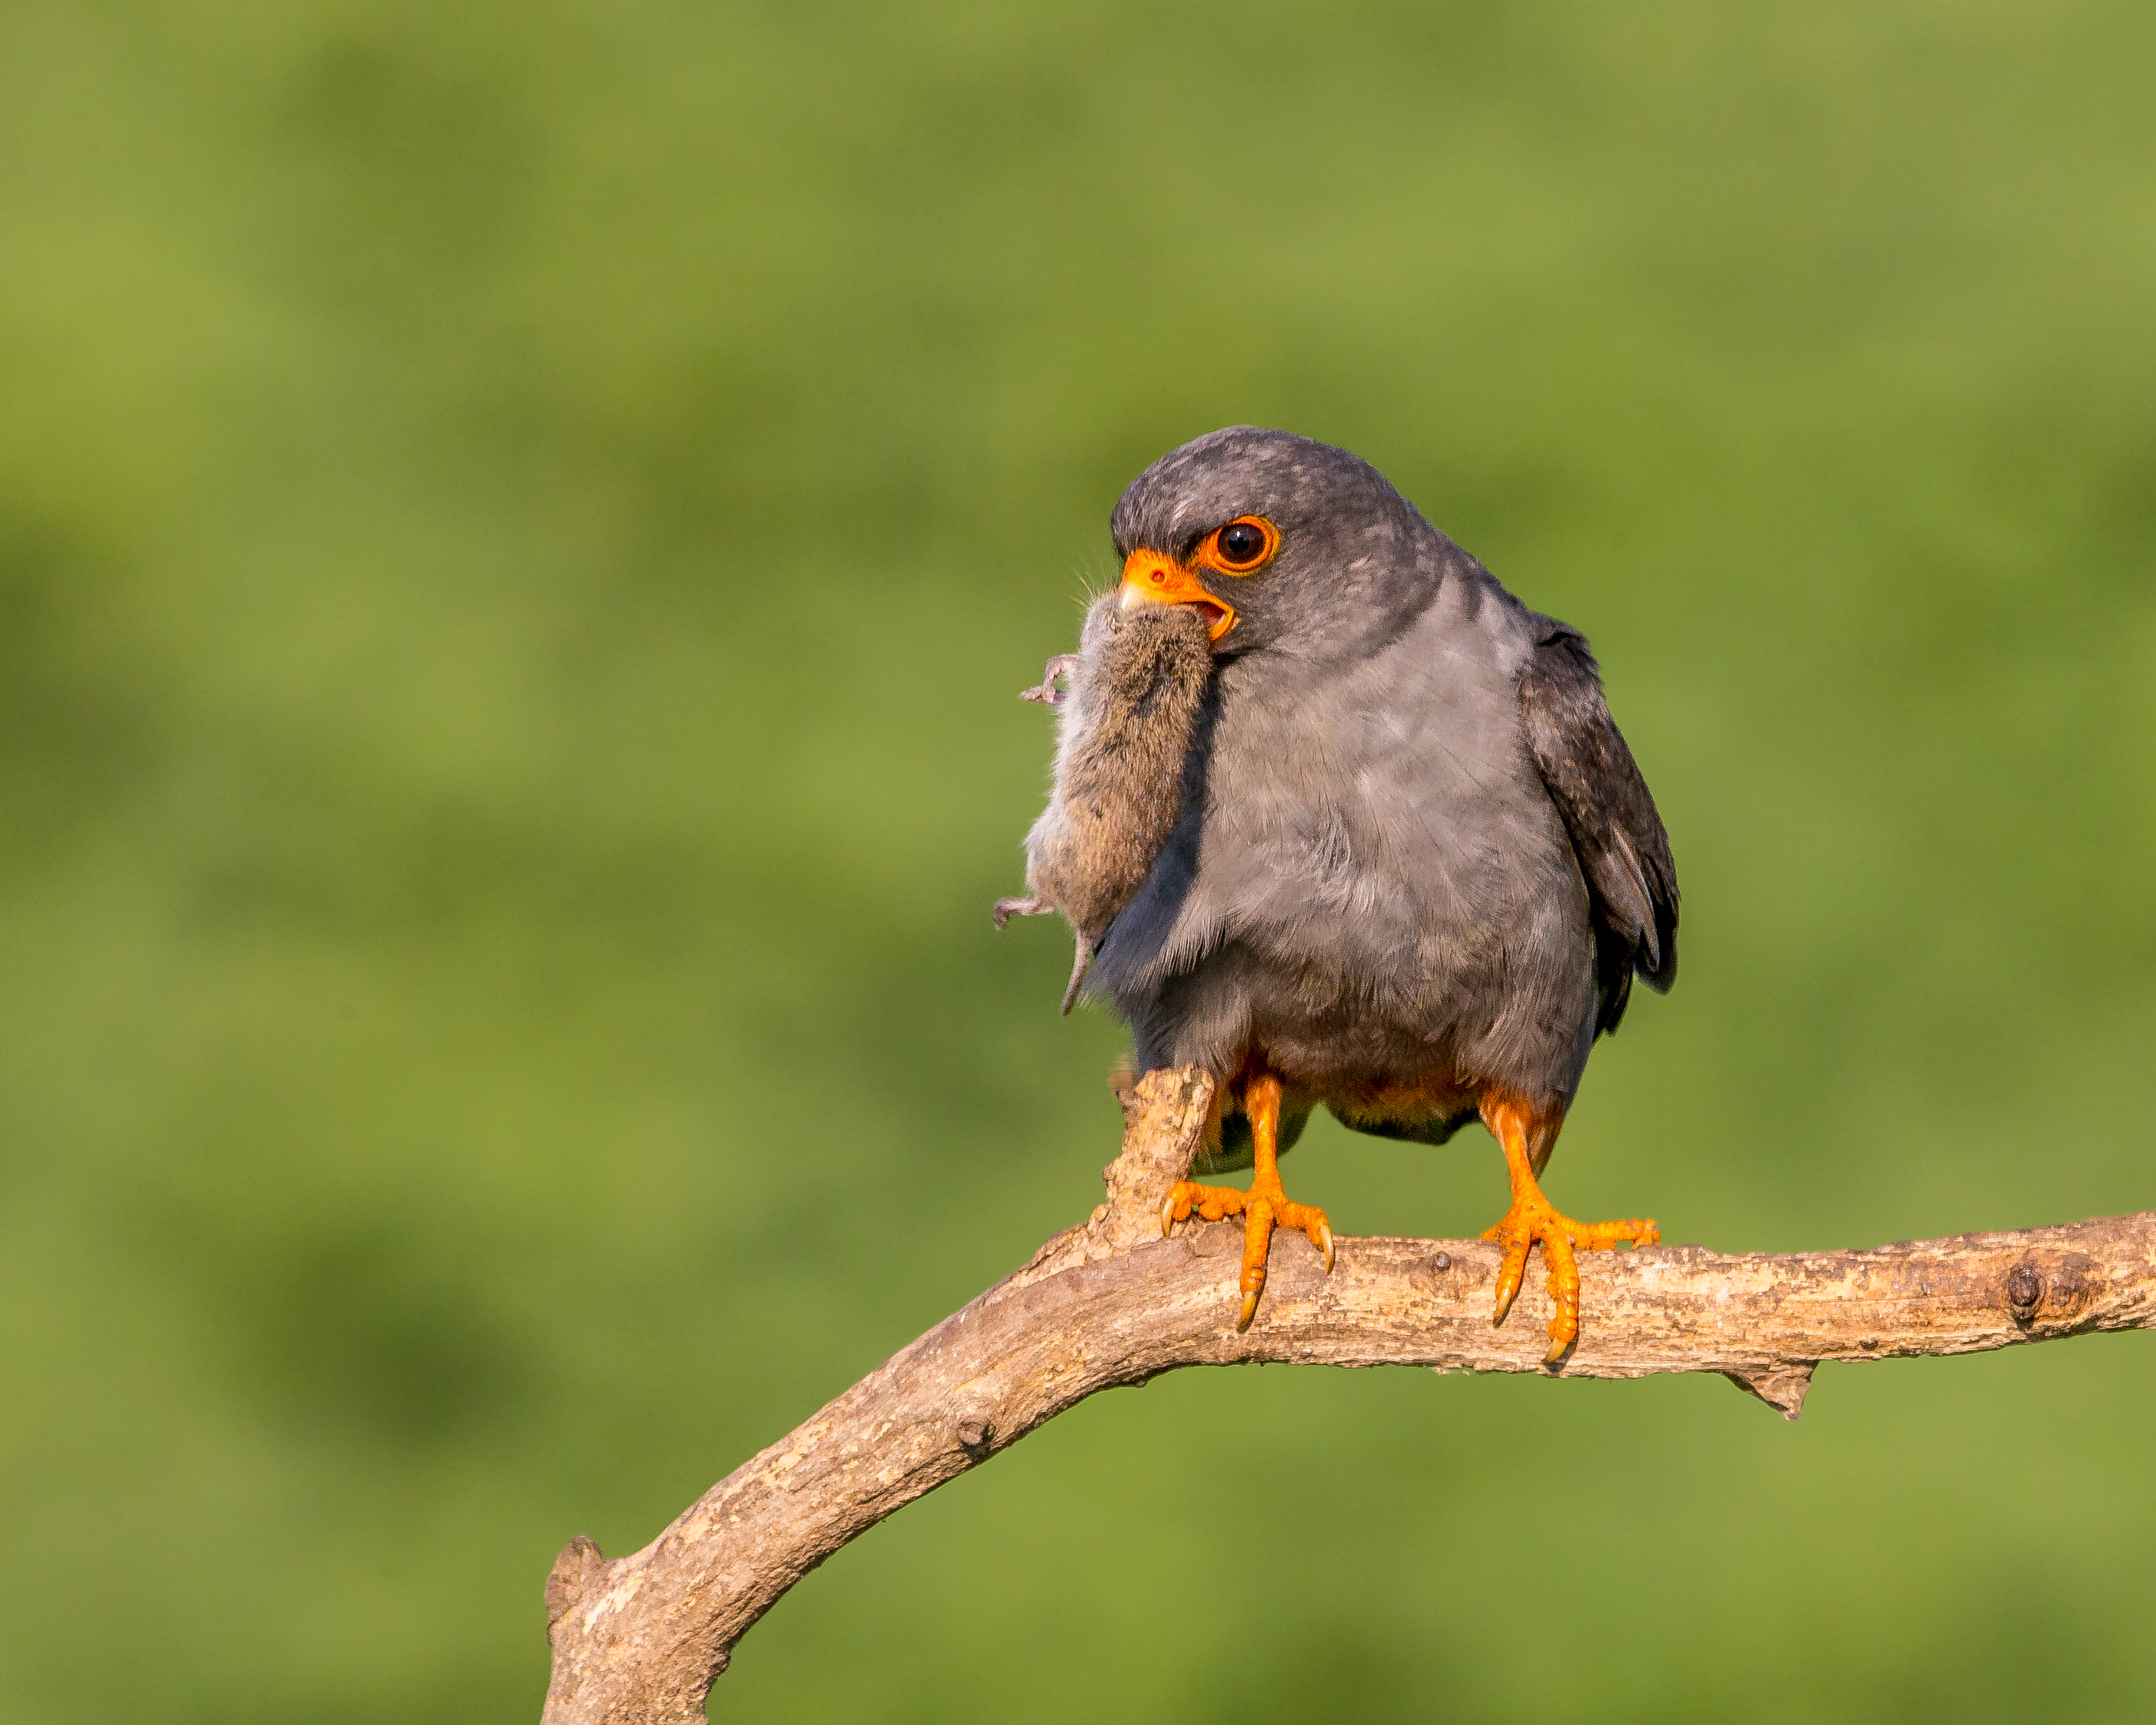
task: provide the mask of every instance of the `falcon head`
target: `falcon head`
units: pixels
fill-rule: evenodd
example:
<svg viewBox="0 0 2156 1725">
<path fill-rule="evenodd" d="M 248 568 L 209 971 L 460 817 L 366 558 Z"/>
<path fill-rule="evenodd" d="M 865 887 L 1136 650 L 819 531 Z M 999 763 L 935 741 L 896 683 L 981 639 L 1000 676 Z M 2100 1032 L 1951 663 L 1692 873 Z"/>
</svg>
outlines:
<svg viewBox="0 0 2156 1725">
<path fill-rule="evenodd" d="M 1446 542 L 1373 466 L 1344 450 L 1278 430 L 1239 426 L 1210 433 L 1163 456 L 1131 484 L 1113 511 L 1110 526 L 1123 568 L 1118 603 L 1125 610 L 1154 603 L 1192 605 L 1205 617 L 1217 656 L 1238 656 L 1272 649 L 1317 657 L 1363 651 L 1422 606 L 1442 573 Z"/>
</svg>

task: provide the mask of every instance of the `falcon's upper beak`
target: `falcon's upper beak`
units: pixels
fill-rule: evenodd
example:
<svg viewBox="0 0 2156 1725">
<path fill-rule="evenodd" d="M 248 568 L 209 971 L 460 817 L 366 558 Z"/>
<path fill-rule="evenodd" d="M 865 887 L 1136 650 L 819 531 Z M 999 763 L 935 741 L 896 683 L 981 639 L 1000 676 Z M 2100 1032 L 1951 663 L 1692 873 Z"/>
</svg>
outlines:
<svg viewBox="0 0 2156 1725">
<path fill-rule="evenodd" d="M 1118 610 L 1127 611 L 1145 603 L 1192 604 L 1208 618 L 1209 638 L 1216 642 L 1235 625 L 1236 612 L 1200 584 L 1195 571 L 1161 552 L 1142 548 L 1133 552 L 1126 562 L 1118 597 Z"/>
</svg>

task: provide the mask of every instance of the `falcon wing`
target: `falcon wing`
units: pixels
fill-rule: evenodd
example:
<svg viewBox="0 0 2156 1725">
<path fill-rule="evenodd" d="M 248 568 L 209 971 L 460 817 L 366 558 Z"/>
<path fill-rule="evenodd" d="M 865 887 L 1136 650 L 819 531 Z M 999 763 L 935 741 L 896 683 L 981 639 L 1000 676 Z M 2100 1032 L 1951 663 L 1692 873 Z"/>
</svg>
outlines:
<svg viewBox="0 0 2156 1725">
<path fill-rule="evenodd" d="M 1650 793 L 1604 701 L 1597 666 L 1584 637 L 1564 625 L 1548 621 L 1519 682 L 1525 735 L 1541 777 L 1569 835 L 1590 896 L 1600 1001 L 1598 1032 L 1614 1032 L 1624 1015 L 1635 973 L 1661 993 L 1675 980 L 1679 893 L 1669 841 Z"/>
</svg>

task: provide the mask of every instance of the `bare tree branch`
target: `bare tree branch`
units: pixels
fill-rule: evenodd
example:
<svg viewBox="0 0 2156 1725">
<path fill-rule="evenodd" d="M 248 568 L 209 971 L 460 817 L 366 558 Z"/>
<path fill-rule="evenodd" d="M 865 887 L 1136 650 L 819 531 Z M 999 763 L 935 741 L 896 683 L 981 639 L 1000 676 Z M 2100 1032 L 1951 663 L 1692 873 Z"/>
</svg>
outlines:
<svg viewBox="0 0 2156 1725">
<path fill-rule="evenodd" d="M 1276 1236 L 1265 1300 L 1250 1331 L 1235 1330 L 1240 1224 L 1190 1223 L 1162 1240 L 1158 1208 L 1168 1184 L 1188 1170 L 1212 1095 L 1209 1079 L 1189 1070 L 1149 1074 L 1127 1097 L 1124 1153 L 1105 1172 L 1109 1199 L 1093 1215 L 716 1486 L 644 1549 L 611 1563 L 583 1537 L 564 1548 L 547 1587 L 553 1666 L 545 1725 L 685 1725 L 702 1718 L 705 1697 L 739 1639 L 803 1574 L 892 1512 L 983 1461 L 1090 1394 L 1184 1366 L 1252 1362 L 1420 1365 L 1444 1371 L 1542 1371 L 1548 1301 L 1535 1274 L 1502 1328 L 1489 1321 L 1499 1248 L 1478 1242 L 1342 1237 L 1330 1277 L 1301 1235 Z M 1970 1353 L 2095 1331 L 2156 1327 L 2156 1212 L 2061 1226 L 1907 1243 L 1866 1251 L 1723 1255 L 1686 1245 L 1581 1255 L 1583 1334 L 1557 1375 L 1625 1378 L 1662 1372 L 1717 1371 L 1794 1420 L 1817 1363 Z"/>
</svg>

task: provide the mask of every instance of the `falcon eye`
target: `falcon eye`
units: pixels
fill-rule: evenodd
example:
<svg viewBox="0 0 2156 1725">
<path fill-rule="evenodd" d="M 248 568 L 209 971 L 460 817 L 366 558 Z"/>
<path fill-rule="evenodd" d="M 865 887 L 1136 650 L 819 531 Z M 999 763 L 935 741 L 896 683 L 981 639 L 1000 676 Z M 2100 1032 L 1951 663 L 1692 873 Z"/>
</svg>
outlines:
<svg viewBox="0 0 2156 1725">
<path fill-rule="evenodd" d="M 1252 572 L 1270 557 L 1278 545 L 1278 531 L 1262 517 L 1245 516 L 1236 519 L 1210 535 L 1201 552 L 1202 560 L 1225 573 L 1243 574 Z"/>
</svg>

